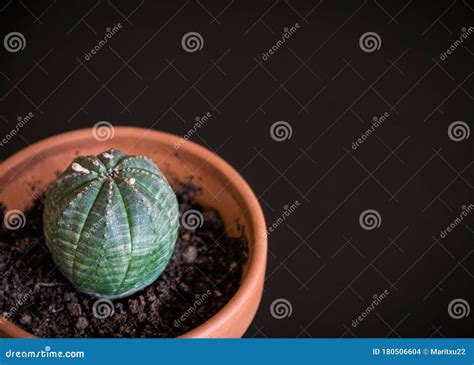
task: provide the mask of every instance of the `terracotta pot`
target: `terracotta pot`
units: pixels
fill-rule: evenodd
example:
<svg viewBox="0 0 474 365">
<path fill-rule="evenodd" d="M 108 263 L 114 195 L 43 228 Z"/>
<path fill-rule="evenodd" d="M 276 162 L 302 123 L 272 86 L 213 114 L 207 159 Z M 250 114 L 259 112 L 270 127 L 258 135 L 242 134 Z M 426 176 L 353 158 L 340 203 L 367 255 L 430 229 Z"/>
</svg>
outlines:
<svg viewBox="0 0 474 365">
<path fill-rule="evenodd" d="M 245 233 L 249 243 L 249 259 L 244 270 L 241 286 L 231 300 L 216 314 L 203 324 L 181 336 L 190 338 L 241 337 L 249 326 L 256 312 L 262 296 L 266 263 L 267 250 L 266 227 L 264 217 L 258 201 L 251 189 L 243 179 L 230 165 L 210 151 L 194 143 L 166 133 L 133 127 L 115 127 L 113 138 L 103 141 L 96 140 L 91 129 L 78 130 L 51 137 L 34 144 L 15 154 L 0 165 L 0 201 L 6 205 L 8 209 L 24 209 L 32 201 L 31 183 L 47 186 L 55 178 L 57 171 L 63 171 L 77 154 L 87 154 L 94 155 L 113 147 L 132 155 L 146 155 L 153 159 L 168 178 L 174 176 L 182 180 L 195 176 L 194 183 L 202 188 L 203 194 L 199 200 L 202 205 L 215 208 L 220 212 L 231 235 L 238 235 L 237 222 L 245 226 Z M 0 331 L 6 337 L 32 337 L 32 335 L 0 317 Z"/>
</svg>

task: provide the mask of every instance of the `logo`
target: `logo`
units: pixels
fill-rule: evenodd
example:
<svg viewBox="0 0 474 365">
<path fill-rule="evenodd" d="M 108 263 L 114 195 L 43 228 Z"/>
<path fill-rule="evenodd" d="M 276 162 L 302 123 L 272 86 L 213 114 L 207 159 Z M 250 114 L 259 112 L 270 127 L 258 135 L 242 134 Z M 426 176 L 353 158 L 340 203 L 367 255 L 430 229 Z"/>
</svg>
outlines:
<svg viewBox="0 0 474 365">
<path fill-rule="evenodd" d="M 382 219 L 380 213 L 375 210 L 371 209 L 368 209 L 361 213 L 359 218 L 359 222 L 361 227 L 366 230 L 372 230 L 380 227 Z"/>
<path fill-rule="evenodd" d="M 361 49 L 365 52 L 370 53 L 380 49 L 381 48 L 382 42 L 380 37 L 377 33 L 373 32 L 367 32 L 363 34 L 362 34 L 359 40 L 359 45 Z"/>
<path fill-rule="evenodd" d="M 24 227 L 26 223 L 26 218 L 23 212 L 19 210 L 15 209 L 14 210 L 10 210 L 5 214 L 4 219 L 4 224 L 6 228 L 12 230 L 16 230 Z"/>
<path fill-rule="evenodd" d="M 280 142 L 290 139 L 292 136 L 292 128 L 290 124 L 288 122 L 284 121 L 278 121 L 274 123 L 273 123 L 270 129 L 270 134 L 271 138 L 275 141 Z"/>
<path fill-rule="evenodd" d="M 290 317 L 292 313 L 292 306 L 290 302 L 286 299 L 282 298 L 274 300 L 271 304 L 270 309 L 270 311 L 271 315 L 276 319 L 282 319 Z"/>
<path fill-rule="evenodd" d="M 101 298 L 94 302 L 93 306 L 92 307 L 93 316 L 99 319 L 105 319 L 112 316 L 114 313 L 114 306 L 112 302 L 108 299 L 104 298 Z"/>
<path fill-rule="evenodd" d="M 470 313 L 470 306 L 468 302 L 464 299 L 460 298 L 456 298 L 458 299 L 453 299 L 448 305 L 448 313 L 450 317 L 457 320 L 466 317 L 468 317 Z"/>
<path fill-rule="evenodd" d="M 25 49 L 26 45 L 26 40 L 22 33 L 16 32 L 12 32 L 8 34 L 7 34 L 4 39 L 4 46 L 7 51 L 12 53 L 16 53 L 17 52 Z"/>
<path fill-rule="evenodd" d="M 94 124 L 92 132 L 93 138 L 100 142 L 112 139 L 114 137 L 115 131 L 113 126 L 111 122 L 105 121 L 100 121 Z"/>
<path fill-rule="evenodd" d="M 463 140 L 467 140 L 469 138 L 470 134 L 470 129 L 468 124 L 462 121 L 455 121 L 450 124 L 448 128 L 448 135 L 451 140 L 455 142 L 459 142 Z"/>
<path fill-rule="evenodd" d="M 181 219 L 181 223 L 183 227 L 189 230 L 195 230 L 203 226 L 204 220 L 202 213 L 197 210 L 193 209 L 189 210 L 188 210 L 182 214 Z"/>
<path fill-rule="evenodd" d="M 181 44 L 183 49 L 187 52 L 192 53 L 197 51 L 202 50 L 204 43 L 203 37 L 198 33 L 196 32 L 188 32 L 182 37 Z"/>
</svg>

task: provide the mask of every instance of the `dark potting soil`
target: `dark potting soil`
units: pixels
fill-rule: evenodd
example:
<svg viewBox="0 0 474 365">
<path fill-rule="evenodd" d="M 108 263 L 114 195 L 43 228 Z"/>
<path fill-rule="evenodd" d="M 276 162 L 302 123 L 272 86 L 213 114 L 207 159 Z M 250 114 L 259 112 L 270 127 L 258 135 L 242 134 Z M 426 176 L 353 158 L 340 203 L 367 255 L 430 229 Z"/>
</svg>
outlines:
<svg viewBox="0 0 474 365">
<path fill-rule="evenodd" d="M 108 302 L 79 292 L 63 277 L 52 260 L 44 241 L 42 223 L 43 204 L 42 197 L 35 200 L 29 210 L 25 212 L 26 223 L 23 228 L 11 230 L 2 225 L 0 233 L 0 313 L 20 327 L 36 336 L 43 337 L 173 337 L 178 336 L 196 327 L 211 317 L 229 301 L 240 285 L 243 267 L 248 257 L 248 246 L 242 232 L 240 237 L 228 237 L 222 220 L 217 210 L 204 210 L 195 199 L 201 193 L 191 183 L 181 185 L 177 193 L 181 213 L 193 209 L 199 210 L 204 218 L 202 226 L 194 230 L 187 229 L 181 225 L 175 251 L 165 271 L 152 285 L 129 297 Z M 5 208 L 0 204 L 0 219 L 4 221 Z"/>
</svg>

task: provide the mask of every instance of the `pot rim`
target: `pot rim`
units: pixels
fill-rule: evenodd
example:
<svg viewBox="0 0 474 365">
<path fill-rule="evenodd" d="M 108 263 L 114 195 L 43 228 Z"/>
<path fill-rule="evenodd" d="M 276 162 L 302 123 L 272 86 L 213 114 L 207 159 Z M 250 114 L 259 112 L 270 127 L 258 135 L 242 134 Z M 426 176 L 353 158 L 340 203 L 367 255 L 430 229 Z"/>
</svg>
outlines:
<svg viewBox="0 0 474 365">
<path fill-rule="evenodd" d="M 249 231 L 249 260 L 239 288 L 232 298 L 215 314 L 202 324 L 178 337 L 180 338 L 200 338 L 211 337 L 214 330 L 231 321 L 232 316 L 246 305 L 254 291 L 259 289 L 259 279 L 265 275 L 267 252 L 267 238 L 265 218 L 261 207 L 256 196 L 248 184 L 240 174 L 228 163 L 215 153 L 192 141 L 188 140 L 180 147 L 194 155 L 202 156 L 206 161 L 230 180 L 226 190 L 233 186 L 248 207 L 247 211 L 253 224 L 253 229 Z M 68 141 L 89 138 L 93 128 L 84 128 L 58 134 L 38 141 L 22 149 L 6 159 L 0 166 L 0 176 L 6 173 L 15 165 L 20 165 L 28 160 L 30 156 L 45 147 L 54 148 Z M 150 129 L 128 126 L 113 126 L 115 135 L 143 138 L 150 135 L 154 139 L 163 143 L 170 140 L 181 140 L 179 136 L 169 133 Z M 3 332 L 9 334 L 16 333 L 17 337 L 36 337 L 22 329 L 0 315 L 0 322 Z"/>
</svg>

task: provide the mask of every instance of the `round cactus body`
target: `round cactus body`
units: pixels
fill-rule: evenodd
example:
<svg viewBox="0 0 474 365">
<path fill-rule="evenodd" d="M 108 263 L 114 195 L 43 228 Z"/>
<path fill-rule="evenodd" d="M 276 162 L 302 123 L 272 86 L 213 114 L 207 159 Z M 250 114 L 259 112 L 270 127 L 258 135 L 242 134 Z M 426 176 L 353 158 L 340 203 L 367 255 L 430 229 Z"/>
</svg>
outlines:
<svg viewBox="0 0 474 365">
<path fill-rule="evenodd" d="M 160 170 L 150 159 L 143 156 L 128 156 L 117 150 L 112 149 L 97 156 L 78 156 L 61 176 L 53 183 L 47 192 L 43 219 L 46 242 L 53 259 L 62 273 L 79 291 L 107 298 L 117 298 L 130 295 L 152 283 L 162 273 L 169 261 L 174 249 L 177 238 L 179 223 L 178 199 Z"/>
</svg>

